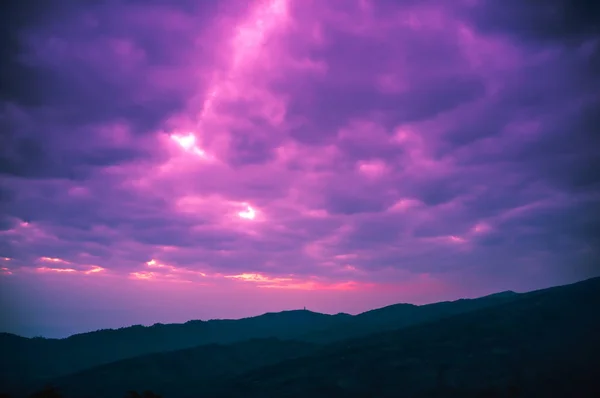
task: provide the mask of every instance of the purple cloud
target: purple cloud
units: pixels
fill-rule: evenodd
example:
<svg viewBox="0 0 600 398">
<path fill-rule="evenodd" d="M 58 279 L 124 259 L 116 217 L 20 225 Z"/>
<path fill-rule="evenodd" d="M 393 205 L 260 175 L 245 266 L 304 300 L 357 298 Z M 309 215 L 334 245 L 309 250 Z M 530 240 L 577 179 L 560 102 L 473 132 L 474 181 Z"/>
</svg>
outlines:
<svg viewBox="0 0 600 398">
<path fill-rule="evenodd" d="M 101 3 L 61 1 L 31 14 L 14 7 L 5 14 L 0 115 L 0 281 L 11 292 L 1 296 L 3 309 L 12 315 L 1 328 L 26 333 L 61 334 L 103 326 L 92 320 L 75 321 L 83 309 L 72 309 L 68 302 L 80 299 L 108 325 L 247 315 L 309 304 L 319 310 L 355 312 L 398 301 L 427 302 L 486 293 L 503 289 L 530 289 L 598 274 L 600 195 L 598 174 L 599 42 L 596 8 L 582 13 L 575 2 L 549 1 L 547 13 L 529 1 L 498 4 L 489 1 L 425 2 L 364 1 L 298 2 L 284 0 L 203 2 L 118 0 Z M 172 293 L 174 312 L 158 303 L 158 291 Z M 43 312 L 59 313 L 64 325 L 54 324 Z M 23 292 L 33 287 L 40 292 L 28 299 Z M 53 304 L 35 304 L 45 297 Z"/>
</svg>

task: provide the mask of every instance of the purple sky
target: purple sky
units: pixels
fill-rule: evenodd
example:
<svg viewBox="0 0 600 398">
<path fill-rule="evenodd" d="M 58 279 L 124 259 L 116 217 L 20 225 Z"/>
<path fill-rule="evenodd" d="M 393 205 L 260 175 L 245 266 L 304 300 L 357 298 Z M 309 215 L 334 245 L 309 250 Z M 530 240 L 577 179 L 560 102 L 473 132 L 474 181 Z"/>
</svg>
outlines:
<svg viewBox="0 0 600 398">
<path fill-rule="evenodd" d="M 423 303 L 481 295 L 507 289 L 520 291 L 571 282 L 599 274 L 600 220 L 600 126 L 600 48 L 597 8 L 584 10 L 580 0 L 438 0 L 268 0 L 262 1 L 65 0 L 23 5 L 3 12 L 0 120 L 0 329 L 25 335 L 60 336 L 105 327 L 245 316 L 306 306 L 314 311 L 354 313 L 397 302 Z"/>
</svg>

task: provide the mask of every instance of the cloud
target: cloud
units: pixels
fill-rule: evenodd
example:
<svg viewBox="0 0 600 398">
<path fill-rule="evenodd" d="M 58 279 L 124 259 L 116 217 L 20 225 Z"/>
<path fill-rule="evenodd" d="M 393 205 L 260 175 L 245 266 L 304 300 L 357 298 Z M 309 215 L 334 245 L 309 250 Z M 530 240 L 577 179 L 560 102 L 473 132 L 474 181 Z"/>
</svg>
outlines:
<svg viewBox="0 0 600 398">
<path fill-rule="evenodd" d="M 37 283 L 43 278 L 95 281 L 111 279 L 140 290 L 145 282 L 170 286 L 175 281 L 234 292 L 270 287 L 287 287 L 268 294 L 293 295 L 292 291 L 328 291 L 329 298 L 351 291 L 371 303 L 387 301 L 426 301 L 506 288 L 533 288 L 597 274 L 599 201 L 597 112 L 599 97 L 597 9 L 580 12 L 574 3 L 555 1 L 534 10 L 534 1 L 497 3 L 488 1 L 428 2 L 355 1 L 301 2 L 278 0 L 208 2 L 119 0 L 101 3 L 57 1 L 48 9 L 30 15 L 15 7 L 4 29 L 11 33 L 3 52 L 3 69 L 11 76 L 0 97 L 0 256 L 6 257 L 0 277 Z M 45 263 L 42 258 L 57 258 L 65 263 Z M 148 268 L 149 260 L 166 266 Z"/>
<path fill-rule="evenodd" d="M 573 1 L 557 0 L 548 1 L 543 4 L 532 0 L 525 1 L 510 1 L 501 7 L 498 3 L 491 1 L 474 2 L 475 6 L 469 8 L 469 13 L 479 29 L 485 32 L 490 32 L 508 34 L 522 40 L 540 43 L 555 42 L 570 43 L 596 37 L 600 34 L 598 23 L 600 19 L 600 8 L 593 2 L 582 0 Z"/>
</svg>

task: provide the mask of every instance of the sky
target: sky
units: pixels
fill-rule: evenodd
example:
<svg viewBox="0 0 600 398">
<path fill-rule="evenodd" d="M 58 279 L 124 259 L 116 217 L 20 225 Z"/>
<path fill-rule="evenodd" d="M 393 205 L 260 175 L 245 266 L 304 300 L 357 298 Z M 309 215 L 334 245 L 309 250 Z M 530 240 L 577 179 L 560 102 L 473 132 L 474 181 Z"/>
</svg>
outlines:
<svg viewBox="0 0 600 398">
<path fill-rule="evenodd" d="M 250 316 L 266 312 L 303 308 L 326 313 L 355 313 L 399 302 L 419 304 L 477 296 L 504 290 L 524 291 L 572 282 L 600 275 L 600 172 L 600 94 L 600 15 L 598 3 L 578 0 L 402 0 L 174 0 L 54 0 L 41 3 L 30 0 L 2 6 L 0 57 L 0 330 L 30 336 L 60 337 L 101 328 Z"/>
</svg>

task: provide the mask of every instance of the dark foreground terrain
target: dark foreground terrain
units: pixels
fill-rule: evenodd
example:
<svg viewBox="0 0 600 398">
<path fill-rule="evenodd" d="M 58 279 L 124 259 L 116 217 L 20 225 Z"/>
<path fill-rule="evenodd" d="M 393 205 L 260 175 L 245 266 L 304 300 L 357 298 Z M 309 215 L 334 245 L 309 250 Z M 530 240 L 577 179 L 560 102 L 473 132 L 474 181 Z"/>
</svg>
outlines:
<svg viewBox="0 0 600 398">
<path fill-rule="evenodd" d="M 165 398 L 204 397 L 578 397 L 600 397 L 600 277 L 577 283 L 523 294 L 508 292 L 476 299 L 417 306 L 400 304 L 354 316 L 343 314 L 331 316 L 305 311 L 292 311 L 235 321 L 190 322 L 183 325 L 162 325 L 95 332 L 60 340 L 46 339 L 27 339 L 11 335 L 0 336 L 0 352 L 4 353 L 0 362 L 1 386 L 14 396 L 26 396 L 50 383 L 62 397 L 124 397 L 128 391 L 150 390 Z"/>
</svg>

